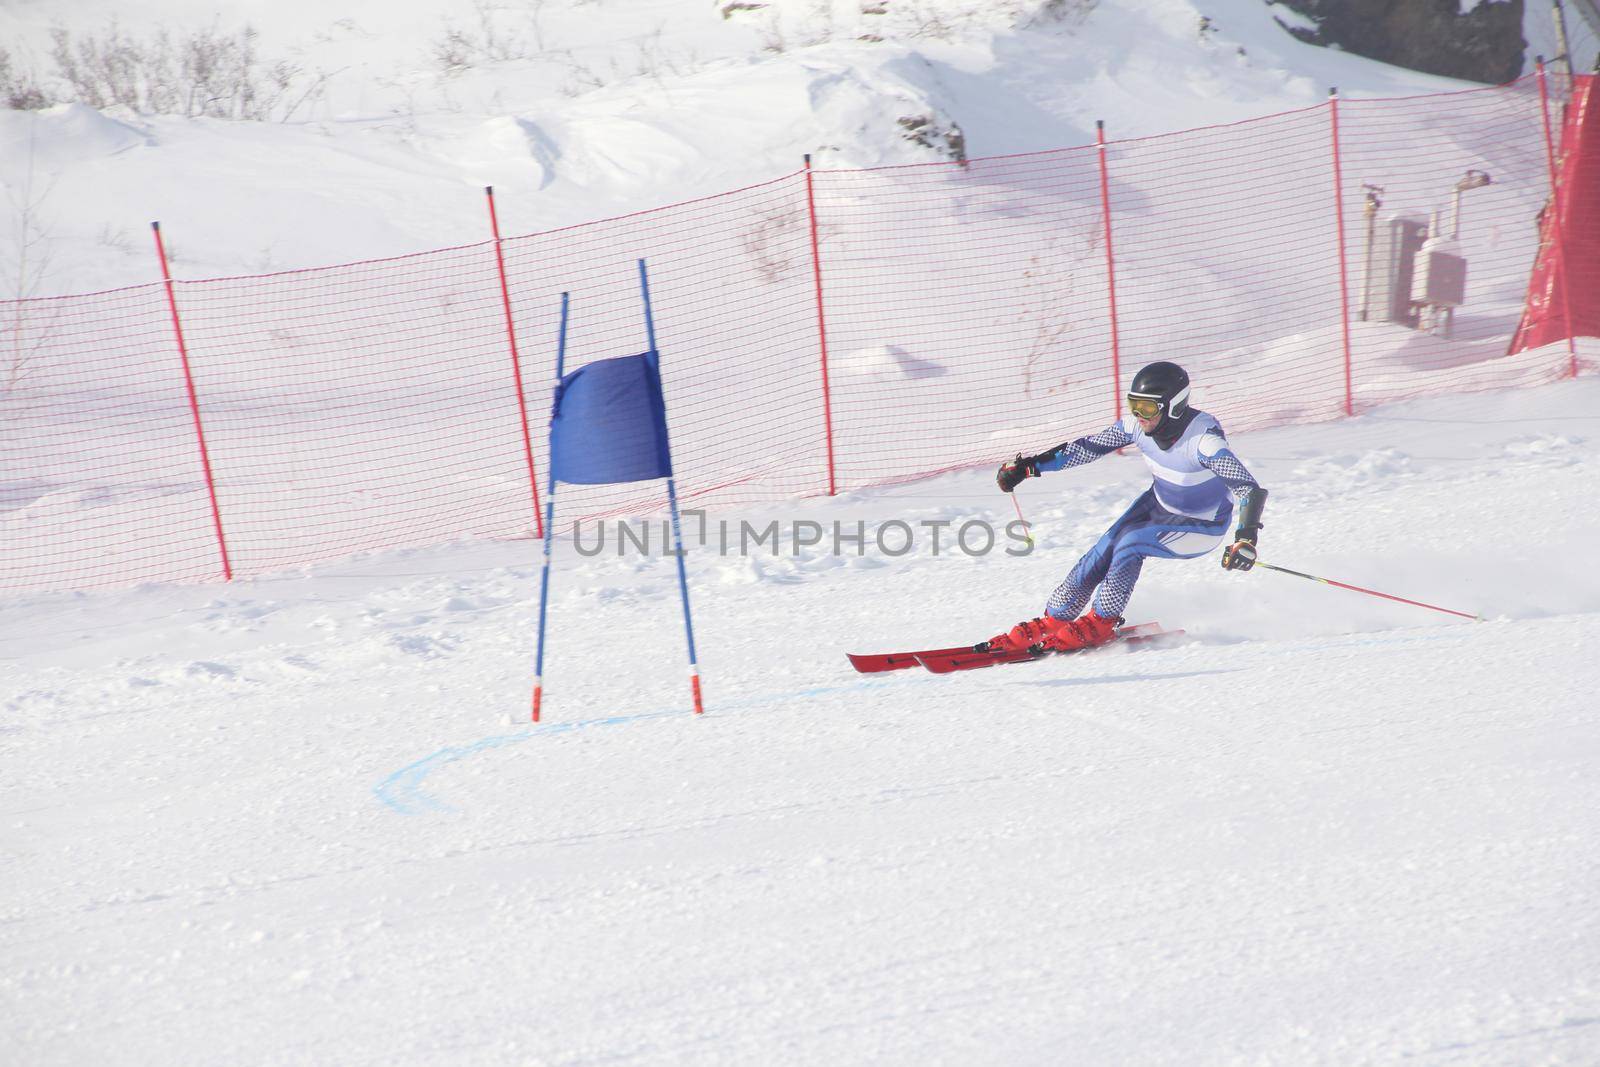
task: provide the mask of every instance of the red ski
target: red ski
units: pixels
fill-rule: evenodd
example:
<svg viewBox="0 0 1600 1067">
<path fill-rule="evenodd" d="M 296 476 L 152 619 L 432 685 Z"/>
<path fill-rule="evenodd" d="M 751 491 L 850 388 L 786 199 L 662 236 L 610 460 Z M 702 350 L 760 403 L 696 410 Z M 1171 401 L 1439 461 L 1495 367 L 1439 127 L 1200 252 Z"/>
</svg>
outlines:
<svg viewBox="0 0 1600 1067">
<path fill-rule="evenodd" d="M 919 657 L 926 656 L 941 657 L 973 653 L 973 645 L 965 645 L 948 648 L 880 654 L 846 654 L 857 671 L 863 673 L 874 673 L 904 669 L 919 666 L 921 662 Z"/>
<path fill-rule="evenodd" d="M 934 673 L 948 673 L 982 668 L 1000 664 L 1030 661 L 1052 655 L 1067 655 L 1106 647 L 1120 643 L 1142 643 L 1181 636 L 1183 630 L 1166 630 L 1154 622 L 1122 627 L 1110 642 L 1090 648 L 1059 652 L 1032 649 L 976 652 L 969 650 L 953 654 L 937 653 L 919 653 L 919 660 L 926 669 Z"/>
<path fill-rule="evenodd" d="M 972 644 L 945 648 L 877 654 L 846 654 L 857 671 L 863 673 L 875 673 L 905 669 L 922 665 L 938 673 L 989 665 L 996 662 L 1015 662 L 1036 657 L 1027 652 L 977 652 Z M 1123 627 L 1118 633 L 1118 639 L 1125 640 L 1182 633 L 1182 631 L 1164 631 L 1155 622 Z M 962 665 L 944 667 L 944 662 L 953 660 Z M 940 667 L 929 666 L 929 661 L 939 662 Z"/>
</svg>

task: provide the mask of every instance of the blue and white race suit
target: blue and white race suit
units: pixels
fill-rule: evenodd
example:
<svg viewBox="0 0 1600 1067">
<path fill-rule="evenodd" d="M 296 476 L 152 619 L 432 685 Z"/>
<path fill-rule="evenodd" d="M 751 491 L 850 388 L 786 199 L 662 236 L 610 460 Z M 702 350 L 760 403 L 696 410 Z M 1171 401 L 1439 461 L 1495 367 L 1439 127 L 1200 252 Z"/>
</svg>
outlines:
<svg viewBox="0 0 1600 1067">
<path fill-rule="evenodd" d="M 1147 557 L 1186 559 L 1204 556 L 1224 541 L 1236 498 L 1241 499 L 1259 484 L 1230 448 L 1218 421 L 1207 413 L 1195 410 L 1172 445 L 1163 450 L 1129 414 L 1102 432 L 1061 445 L 1037 467 L 1041 472 L 1080 467 L 1128 445 L 1138 446 L 1153 475 L 1153 483 L 1081 559 L 1048 600 L 1045 613 L 1058 618 L 1078 618 L 1093 593 L 1095 613 L 1106 619 L 1122 615 Z"/>
</svg>

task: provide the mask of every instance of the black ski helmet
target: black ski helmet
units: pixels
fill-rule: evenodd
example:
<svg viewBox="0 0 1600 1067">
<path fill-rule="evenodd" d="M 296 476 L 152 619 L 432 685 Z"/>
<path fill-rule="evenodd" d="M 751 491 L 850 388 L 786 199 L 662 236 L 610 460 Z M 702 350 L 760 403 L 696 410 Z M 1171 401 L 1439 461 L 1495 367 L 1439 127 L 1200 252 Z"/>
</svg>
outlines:
<svg viewBox="0 0 1600 1067">
<path fill-rule="evenodd" d="M 1147 365 L 1135 375 L 1128 394 L 1129 399 L 1153 399 L 1160 402 L 1164 419 L 1178 419 L 1183 417 L 1189 409 L 1190 379 L 1184 369 L 1174 363 L 1163 361 Z"/>
</svg>

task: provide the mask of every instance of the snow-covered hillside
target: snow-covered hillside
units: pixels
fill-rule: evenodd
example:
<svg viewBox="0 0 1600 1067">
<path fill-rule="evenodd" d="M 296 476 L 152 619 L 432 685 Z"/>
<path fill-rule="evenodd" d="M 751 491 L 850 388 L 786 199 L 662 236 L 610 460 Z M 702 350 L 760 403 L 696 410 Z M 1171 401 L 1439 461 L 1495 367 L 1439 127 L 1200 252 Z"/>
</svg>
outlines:
<svg viewBox="0 0 1600 1067">
<path fill-rule="evenodd" d="M 1287 14 L 1256 0 L 1013 0 L 983 4 L 967 0 L 776 0 L 760 5 L 687 0 L 483 0 L 435 5 L 294 0 L 227 5 L 179 0 L 152 2 L 15 0 L 0 7 L 0 36 L 17 66 L 48 72 L 51 26 L 61 26 L 80 45 L 118 25 L 124 39 L 148 46 L 161 27 L 175 39 L 209 28 L 224 36 L 253 25 L 262 67 L 279 60 L 299 71 L 277 112 L 287 122 L 247 122 L 140 115 L 115 106 L 103 117 L 74 109 L 0 113 L 0 172 L 12 209 L 0 240 L 8 296 L 94 291 L 158 277 L 146 223 L 159 218 L 175 248 L 179 276 L 196 278 L 340 263 L 467 243 L 487 236 L 480 186 L 497 185 L 506 233 L 527 233 L 714 193 L 794 171 L 808 152 L 829 167 L 941 158 L 956 130 L 968 157 L 1085 144 L 1102 118 L 1114 137 L 1141 136 L 1252 117 L 1321 101 L 1333 84 L 1350 96 L 1426 93 L 1461 85 L 1295 42 L 1275 21 Z M 899 119 L 926 118 L 936 149 L 914 142 Z"/>
</svg>

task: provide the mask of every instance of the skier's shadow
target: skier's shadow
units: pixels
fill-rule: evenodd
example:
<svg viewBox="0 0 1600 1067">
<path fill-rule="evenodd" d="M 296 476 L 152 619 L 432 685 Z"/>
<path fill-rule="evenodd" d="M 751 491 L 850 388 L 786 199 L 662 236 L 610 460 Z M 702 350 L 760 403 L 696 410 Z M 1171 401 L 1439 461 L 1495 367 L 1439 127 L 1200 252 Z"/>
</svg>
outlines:
<svg viewBox="0 0 1600 1067">
<path fill-rule="evenodd" d="M 1071 687 L 1091 685 L 1183 679 L 1203 676 L 1236 673 L 1243 668 L 1229 668 L 1154 674 L 1150 673 L 1139 673 L 1113 676 L 1109 675 L 1081 678 L 1070 678 L 1027 681 L 1023 684 L 1041 687 L 1054 687 L 1058 686 Z"/>
</svg>

